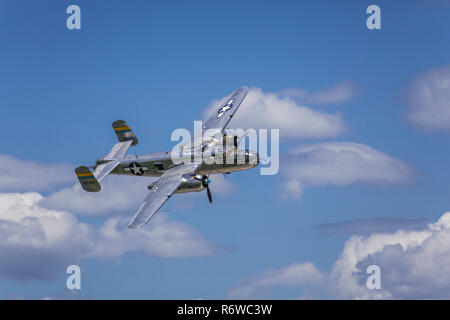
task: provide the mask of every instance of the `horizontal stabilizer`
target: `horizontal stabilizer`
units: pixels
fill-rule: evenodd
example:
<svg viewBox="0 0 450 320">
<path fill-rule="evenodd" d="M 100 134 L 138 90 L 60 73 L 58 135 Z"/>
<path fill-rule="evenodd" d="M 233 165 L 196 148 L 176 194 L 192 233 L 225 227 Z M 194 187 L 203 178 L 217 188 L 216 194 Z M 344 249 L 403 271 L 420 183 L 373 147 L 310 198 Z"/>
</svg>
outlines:
<svg viewBox="0 0 450 320">
<path fill-rule="evenodd" d="M 118 138 L 119 142 L 130 141 L 132 141 L 131 147 L 137 145 L 138 141 L 137 137 L 136 137 L 129 126 L 126 121 L 122 120 L 117 120 L 112 123 L 112 126 Z"/>
<path fill-rule="evenodd" d="M 119 165 L 120 161 L 114 160 L 97 166 L 95 170 L 94 175 L 96 178 L 98 182 L 100 182 L 112 171 Z"/>
<path fill-rule="evenodd" d="M 81 166 L 77 168 L 76 167 L 75 172 L 79 180 L 82 187 L 85 191 L 92 192 L 98 192 L 102 189 L 99 183 L 89 168 L 85 166 Z"/>
<path fill-rule="evenodd" d="M 127 152 L 132 143 L 131 139 L 128 141 L 120 142 L 113 146 L 113 147 L 109 153 L 104 159 L 107 160 L 122 160 Z"/>
</svg>

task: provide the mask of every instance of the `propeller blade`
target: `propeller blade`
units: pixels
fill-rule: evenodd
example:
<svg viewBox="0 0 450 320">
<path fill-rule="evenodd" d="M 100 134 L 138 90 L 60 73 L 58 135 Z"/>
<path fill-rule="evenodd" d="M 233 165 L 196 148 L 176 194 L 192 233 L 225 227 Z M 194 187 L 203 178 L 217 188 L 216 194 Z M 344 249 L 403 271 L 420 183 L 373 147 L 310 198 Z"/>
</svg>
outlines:
<svg viewBox="0 0 450 320">
<path fill-rule="evenodd" d="M 210 203 L 212 204 L 212 197 L 211 192 L 209 186 L 209 184 L 211 181 L 208 176 L 205 175 L 201 177 L 202 186 L 206 188 L 208 198 Z M 196 176 L 194 176 L 194 179 L 200 180 L 200 177 Z"/>
<path fill-rule="evenodd" d="M 212 203 L 212 197 L 211 192 L 208 184 L 206 187 L 208 199 L 210 203 L 211 205 Z"/>
</svg>

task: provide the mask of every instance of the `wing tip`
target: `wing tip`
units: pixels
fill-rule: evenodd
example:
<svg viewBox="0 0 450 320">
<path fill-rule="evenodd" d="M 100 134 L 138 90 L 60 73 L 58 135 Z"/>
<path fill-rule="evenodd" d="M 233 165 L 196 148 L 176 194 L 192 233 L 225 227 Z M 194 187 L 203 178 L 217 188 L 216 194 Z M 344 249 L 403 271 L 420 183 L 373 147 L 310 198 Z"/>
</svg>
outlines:
<svg viewBox="0 0 450 320">
<path fill-rule="evenodd" d="M 128 228 L 131 229 L 136 229 L 140 226 L 137 225 L 134 225 L 131 221 L 128 225 Z"/>
<path fill-rule="evenodd" d="M 139 212 L 140 211 L 138 211 L 133 218 L 129 221 L 128 226 L 129 229 L 136 229 L 142 227 L 145 223 L 143 224 L 138 222 L 138 219 L 137 221 L 136 217 Z"/>
</svg>

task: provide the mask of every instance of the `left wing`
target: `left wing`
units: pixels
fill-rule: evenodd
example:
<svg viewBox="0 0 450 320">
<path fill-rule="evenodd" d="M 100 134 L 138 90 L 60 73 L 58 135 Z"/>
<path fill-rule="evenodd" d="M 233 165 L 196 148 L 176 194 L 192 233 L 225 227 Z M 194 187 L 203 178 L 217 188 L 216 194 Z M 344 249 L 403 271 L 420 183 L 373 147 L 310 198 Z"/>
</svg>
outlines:
<svg viewBox="0 0 450 320">
<path fill-rule="evenodd" d="M 133 229 L 141 227 L 147 223 L 158 211 L 170 197 L 178 188 L 183 181 L 183 179 L 195 175 L 195 171 L 200 164 L 182 164 L 167 170 L 153 186 L 149 193 L 140 207 L 127 226 Z"/>
</svg>

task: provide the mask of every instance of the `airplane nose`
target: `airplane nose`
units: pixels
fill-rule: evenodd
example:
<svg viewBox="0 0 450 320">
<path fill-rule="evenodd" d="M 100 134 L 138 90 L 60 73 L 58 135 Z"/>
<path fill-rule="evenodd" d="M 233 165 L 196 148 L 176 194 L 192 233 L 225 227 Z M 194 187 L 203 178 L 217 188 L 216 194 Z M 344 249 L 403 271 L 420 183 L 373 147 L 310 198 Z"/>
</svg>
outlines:
<svg viewBox="0 0 450 320">
<path fill-rule="evenodd" d="M 255 165 L 253 166 L 257 166 L 258 165 L 260 161 L 259 154 L 257 152 L 253 151 L 251 151 L 250 153 L 251 155 L 251 159 L 254 161 L 250 162 Z"/>
<path fill-rule="evenodd" d="M 245 163 L 249 165 L 249 167 L 253 167 L 258 165 L 260 161 L 260 159 L 258 153 L 255 151 L 246 150 L 245 153 Z"/>
</svg>

